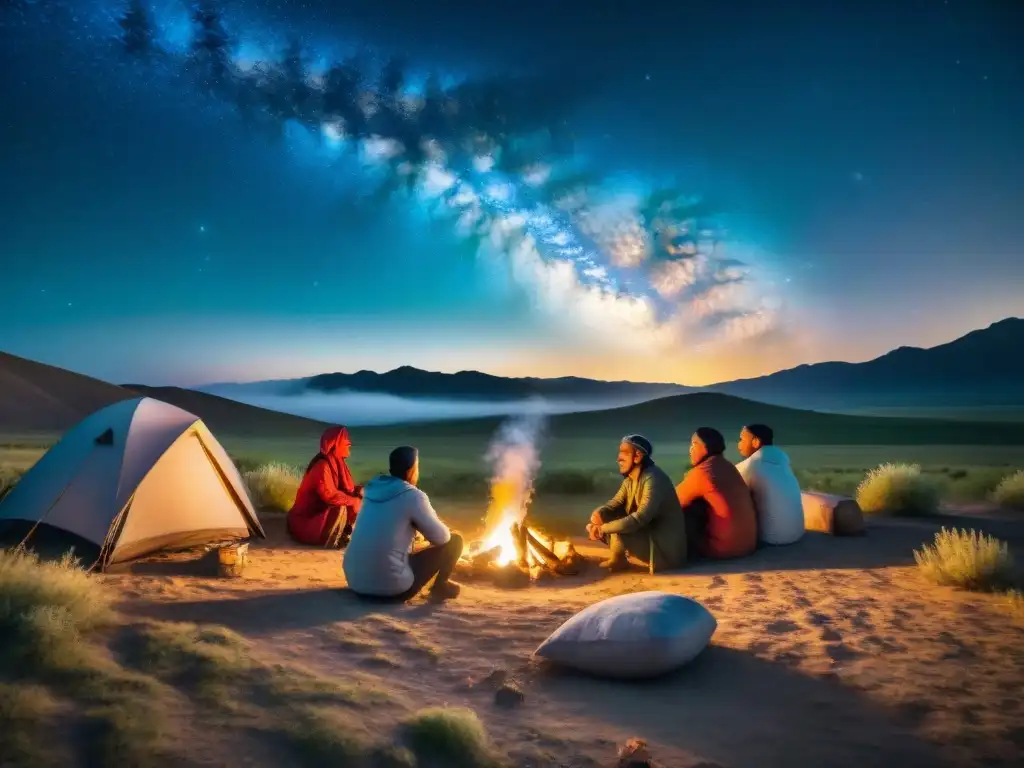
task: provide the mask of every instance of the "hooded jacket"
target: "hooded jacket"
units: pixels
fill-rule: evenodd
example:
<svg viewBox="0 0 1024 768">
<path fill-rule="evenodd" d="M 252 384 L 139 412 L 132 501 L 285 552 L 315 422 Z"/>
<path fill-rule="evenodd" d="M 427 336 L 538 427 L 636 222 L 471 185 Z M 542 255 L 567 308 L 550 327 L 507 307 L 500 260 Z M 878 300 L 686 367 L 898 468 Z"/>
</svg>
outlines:
<svg viewBox="0 0 1024 768">
<path fill-rule="evenodd" d="M 763 446 L 751 456 L 737 465 L 738 470 L 752 493 L 758 518 L 759 537 L 765 544 L 782 545 L 796 542 L 803 536 L 805 528 L 800 485 L 791 468 L 790 461 L 786 453 L 774 445 Z"/>
<path fill-rule="evenodd" d="M 295 501 L 287 516 L 288 529 L 293 538 L 302 543 L 314 545 L 324 545 L 341 511 L 345 507 L 348 522 L 353 522 L 361 504 L 358 487 L 354 483 L 341 449 L 345 444 L 351 445 L 347 429 L 339 425 L 325 430 L 320 440 L 320 451 L 309 464 L 298 489 Z"/>
<path fill-rule="evenodd" d="M 365 485 L 363 506 L 343 558 L 342 567 L 350 589 L 359 594 L 388 597 L 400 595 L 412 587 L 414 576 L 409 564 L 410 550 L 416 530 L 422 533 L 430 544 L 437 546 L 447 543 L 451 533 L 432 507 L 427 494 L 404 480 L 388 475 L 379 475 Z"/>
</svg>

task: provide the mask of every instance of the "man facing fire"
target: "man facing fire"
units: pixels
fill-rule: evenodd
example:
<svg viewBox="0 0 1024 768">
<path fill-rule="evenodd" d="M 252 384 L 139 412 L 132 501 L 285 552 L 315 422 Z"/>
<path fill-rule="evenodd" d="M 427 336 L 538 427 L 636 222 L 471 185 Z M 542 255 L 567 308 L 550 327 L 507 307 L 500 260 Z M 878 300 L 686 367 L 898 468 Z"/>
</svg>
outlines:
<svg viewBox="0 0 1024 768">
<path fill-rule="evenodd" d="M 622 438 L 617 459 L 618 468 L 624 479 L 615 497 L 593 512 L 586 528 L 591 539 L 608 544 L 611 550 L 609 558 L 600 564 L 611 571 L 628 567 L 627 555 L 658 569 L 670 569 L 682 566 L 686 562 L 687 546 L 685 520 L 671 478 L 652 460 L 653 446 L 643 435 L 634 434 Z"/>
</svg>

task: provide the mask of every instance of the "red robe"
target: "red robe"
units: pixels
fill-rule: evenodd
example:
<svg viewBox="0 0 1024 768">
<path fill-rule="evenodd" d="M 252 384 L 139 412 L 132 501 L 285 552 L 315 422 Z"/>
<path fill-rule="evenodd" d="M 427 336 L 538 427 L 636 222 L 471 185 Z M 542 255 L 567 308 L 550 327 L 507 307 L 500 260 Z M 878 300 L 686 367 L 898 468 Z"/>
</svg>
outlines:
<svg viewBox="0 0 1024 768">
<path fill-rule="evenodd" d="M 347 429 L 337 425 L 326 430 L 320 439 L 320 453 L 311 461 L 301 482 L 293 505 L 287 514 L 287 525 L 290 535 L 297 541 L 304 544 L 324 546 L 343 512 L 347 515 L 346 526 L 352 525 L 361 505 L 361 488 L 355 485 L 351 474 L 340 449 L 351 445 Z"/>
<path fill-rule="evenodd" d="M 707 526 L 702 540 L 698 542 L 698 549 L 704 556 L 712 558 L 733 558 L 753 553 L 757 545 L 757 519 L 752 497 L 748 487 L 736 467 L 722 455 L 709 456 L 690 470 L 676 489 L 678 498 L 685 514 L 691 512 L 687 508 L 695 501 L 702 498 L 707 504 Z"/>
</svg>

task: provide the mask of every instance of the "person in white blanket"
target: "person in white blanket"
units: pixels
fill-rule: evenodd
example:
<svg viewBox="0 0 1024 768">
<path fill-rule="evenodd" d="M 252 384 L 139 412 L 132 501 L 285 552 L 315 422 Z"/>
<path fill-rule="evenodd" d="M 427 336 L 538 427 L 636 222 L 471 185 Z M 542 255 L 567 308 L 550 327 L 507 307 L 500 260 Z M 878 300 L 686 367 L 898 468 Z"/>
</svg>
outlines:
<svg viewBox="0 0 1024 768">
<path fill-rule="evenodd" d="M 782 545 L 794 543 L 802 537 L 805 530 L 800 485 L 792 470 L 787 454 L 774 444 L 773 430 L 765 424 L 749 424 L 742 429 L 738 446 L 739 452 L 745 459 L 736 466 L 752 494 L 758 517 L 758 533 L 760 542 L 771 545 Z"/>
</svg>

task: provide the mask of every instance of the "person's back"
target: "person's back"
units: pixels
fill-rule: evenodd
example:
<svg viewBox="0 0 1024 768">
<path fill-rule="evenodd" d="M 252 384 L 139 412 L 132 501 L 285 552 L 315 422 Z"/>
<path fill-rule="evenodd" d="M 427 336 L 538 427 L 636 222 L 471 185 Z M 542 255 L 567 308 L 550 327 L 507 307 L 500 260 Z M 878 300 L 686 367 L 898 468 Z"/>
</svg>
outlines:
<svg viewBox="0 0 1024 768">
<path fill-rule="evenodd" d="M 787 454 L 775 445 L 765 445 L 736 466 L 751 492 L 757 513 L 759 537 L 765 544 L 782 545 L 797 542 L 803 535 L 805 529 L 800 485 L 792 470 Z"/>
<path fill-rule="evenodd" d="M 452 534 L 434 511 L 426 494 L 407 481 L 390 475 L 380 475 L 365 485 L 362 508 L 343 559 L 343 570 L 350 588 L 357 593 L 374 596 L 392 596 L 400 594 L 411 588 L 415 579 L 409 561 L 410 549 L 417 529 L 432 545 L 439 546 L 448 542 Z"/>
<path fill-rule="evenodd" d="M 726 558 L 742 556 L 755 551 L 757 542 L 757 519 L 751 494 L 735 466 L 722 455 L 711 455 L 690 470 L 678 488 L 681 503 L 685 506 L 700 497 L 707 503 L 708 511 L 706 527 L 701 545 L 702 554 L 715 558 Z"/>
</svg>

